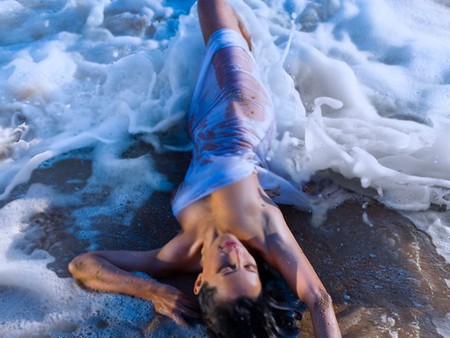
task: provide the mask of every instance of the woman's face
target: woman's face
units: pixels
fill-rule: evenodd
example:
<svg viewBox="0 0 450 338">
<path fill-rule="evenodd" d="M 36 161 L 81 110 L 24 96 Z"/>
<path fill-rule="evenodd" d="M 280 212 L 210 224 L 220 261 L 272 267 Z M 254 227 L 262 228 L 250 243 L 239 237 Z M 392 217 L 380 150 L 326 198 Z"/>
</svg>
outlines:
<svg viewBox="0 0 450 338">
<path fill-rule="evenodd" d="M 203 258 L 203 271 L 198 277 L 194 287 L 194 293 L 198 294 L 204 282 L 208 282 L 209 285 L 217 287 L 218 292 L 217 297 L 224 299 L 235 299 L 241 296 L 246 296 L 252 298 L 256 298 L 261 292 L 262 287 L 255 260 L 244 246 L 234 235 L 228 234 L 222 234 L 217 236 L 206 251 Z"/>
</svg>

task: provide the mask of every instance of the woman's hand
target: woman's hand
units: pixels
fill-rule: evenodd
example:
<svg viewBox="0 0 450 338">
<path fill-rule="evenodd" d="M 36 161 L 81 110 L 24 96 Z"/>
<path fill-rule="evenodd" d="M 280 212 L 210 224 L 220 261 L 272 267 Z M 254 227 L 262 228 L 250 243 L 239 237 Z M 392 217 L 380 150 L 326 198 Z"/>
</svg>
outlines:
<svg viewBox="0 0 450 338">
<path fill-rule="evenodd" d="M 140 253 L 128 252 L 95 252 L 86 254 L 76 257 L 69 265 L 69 269 L 73 276 L 83 284 L 88 287 L 95 290 L 102 291 L 116 292 L 146 299 L 154 303 L 155 311 L 171 318 L 178 324 L 187 326 L 185 318 L 199 318 L 198 304 L 191 300 L 179 290 L 169 285 L 163 284 L 153 279 L 144 278 L 123 269 L 135 267 L 136 263 L 133 262 L 133 258 Z"/>
<path fill-rule="evenodd" d="M 171 318 L 178 324 L 184 326 L 188 326 L 186 318 L 196 319 L 200 318 L 199 308 L 198 304 L 191 300 L 183 293 L 179 290 L 169 285 L 158 283 L 149 298 L 153 303 L 156 312 Z"/>
</svg>

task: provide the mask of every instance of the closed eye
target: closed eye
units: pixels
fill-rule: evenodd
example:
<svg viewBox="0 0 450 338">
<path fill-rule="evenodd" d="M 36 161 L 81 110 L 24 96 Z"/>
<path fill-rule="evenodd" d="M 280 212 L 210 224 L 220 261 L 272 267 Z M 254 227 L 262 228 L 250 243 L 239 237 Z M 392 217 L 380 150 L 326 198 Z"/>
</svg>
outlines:
<svg viewBox="0 0 450 338">
<path fill-rule="evenodd" d="M 219 273 L 223 275 L 227 275 L 233 273 L 237 271 L 237 266 L 234 264 L 225 264 L 218 268 L 217 273 Z M 253 273 L 258 274 L 258 270 L 256 265 L 254 264 L 248 264 L 243 266 L 243 268 L 247 271 Z"/>
<path fill-rule="evenodd" d="M 244 266 L 245 269 L 251 272 L 258 273 L 258 270 L 256 265 L 254 264 L 248 264 Z"/>
<path fill-rule="evenodd" d="M 234 272 L 236 270 L 236 266 L 235 264 L 231 264 L 227 263 L 223 265 L 222 265 L 218 268 L 217 273 L 227 274 L 228 273 Z"/>
</svg>

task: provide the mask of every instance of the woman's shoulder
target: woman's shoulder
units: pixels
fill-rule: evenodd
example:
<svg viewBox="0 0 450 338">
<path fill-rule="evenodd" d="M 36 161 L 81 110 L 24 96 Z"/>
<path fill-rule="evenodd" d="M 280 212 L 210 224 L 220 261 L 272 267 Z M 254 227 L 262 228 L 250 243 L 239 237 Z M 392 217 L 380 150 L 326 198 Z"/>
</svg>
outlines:
<svg viewBox="0 0 450 338">
<path fill-rule="evenodd" d="M 157 258 L 161 261 L 167 263 L 168 267 L 175 271 L 196 272 L 200 267 L 200 260 L 201 256 L 200 253 L 202 240 L 192 233 L 184 231 L 180 231 L 180 233 L 175 236 L 160 249 Z"/>
<path fill-rule="evenodd" d="M 209 200 L 211 196 L 207 196 L 188 205 L 179 212 L 177 216 L 177 220 L 180 225 L 182 232 L 186 234 L 185 236 L 195 236 L 198 231 L 200 226 L 207 221 L 211 214 L 213 214 Z"/>
</svg>

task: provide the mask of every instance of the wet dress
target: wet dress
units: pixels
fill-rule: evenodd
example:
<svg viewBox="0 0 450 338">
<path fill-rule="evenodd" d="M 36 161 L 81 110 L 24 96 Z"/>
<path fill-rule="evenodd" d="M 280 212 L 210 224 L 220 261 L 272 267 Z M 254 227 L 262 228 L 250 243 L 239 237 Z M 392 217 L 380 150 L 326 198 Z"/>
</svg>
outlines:
<svg viewBox="0 0 450 338">
<path fill-rule="evenodd" d="M 266 157 L 275 134 L 275 118 L 271 100 L 259 77 L 254 58 L 248 47 L 247 42 L 240 33 L 230 29 L 219 29 L 209 39 L 188 115 L 188 131 L 194 143 L 193 155 L 188 171 L 173 200 L 172 207 L 175 217 L 187 206 L 217 190 L 236 182 L 256 172 L 261 185 L 276 202 L 303 205 L 308 203 L 305 195 L 286 180 L 267 169 Z"/>
</svg>

